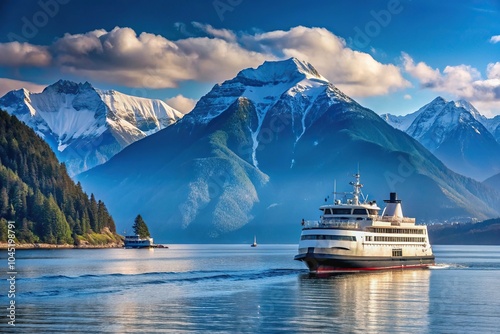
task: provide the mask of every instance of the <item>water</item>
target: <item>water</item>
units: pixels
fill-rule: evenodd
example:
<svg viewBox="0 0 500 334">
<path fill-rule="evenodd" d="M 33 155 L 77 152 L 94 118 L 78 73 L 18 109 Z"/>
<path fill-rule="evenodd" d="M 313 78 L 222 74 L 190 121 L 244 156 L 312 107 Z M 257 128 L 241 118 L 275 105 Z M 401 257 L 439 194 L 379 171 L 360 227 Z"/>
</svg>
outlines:
<svg viewBox="0 0 500 334">
<path fill-rule="evenodd" d="M 270 333 L 277 332 L 304 333 L 318 332 L 363 333 L 498 333 L 500 306 L 500 290 L 498 286 L 500 271 L 500 246 L 434 246 L 437 265 L 436 269 L 338 275 L 322 278 L 309 277 L 303 264 L 292 260 L 296 250 L 296 245 L 259 245 L 256 249 L 245 245 L 173 245 L 168 249 L 140 250 L 118 249 L 94 250 L 18 250 L 16 254 L 17 275 L 16 288 L 16 328 L 7 326 L 7 313 L 1 317 L 0 332 L 47 333 L 95 332 L 104 333 L 168 332 L 173 333 Z M 3 311 L 8 302 L 6 281 L 2 280 L 0 301 Z M 7 268 L 7 260 L 3 251 L 0 262 Z"/>
</svg>

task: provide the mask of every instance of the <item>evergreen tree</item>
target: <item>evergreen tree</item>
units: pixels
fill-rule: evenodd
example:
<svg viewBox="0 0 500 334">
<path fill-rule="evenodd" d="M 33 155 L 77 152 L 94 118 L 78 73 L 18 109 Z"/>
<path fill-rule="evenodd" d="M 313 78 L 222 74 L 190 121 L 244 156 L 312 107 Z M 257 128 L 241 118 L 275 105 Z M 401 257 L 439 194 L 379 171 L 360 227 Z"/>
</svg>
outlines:
<svg viewBox="0 0 500 334">
<path fill-rule="evenodd" d="M 133 228 L 135 234 L 140 236 L 140 238 L 143 238 L 150 237 L 150 233 L 146 224 L 140 214 L 135 218 Z"/>
<path fill-rule="evenodd" d="M 6 217 L 7 214 L 9 210 L 9 199 L 6 187 L 2 187 L 1 191 L 0 192 L 0 217 Z"/>
<path fill-rule="evenodd" d="M 90 221 L 90 226 L 93 231 L 99 234 L 100 230 L 98 219 L 98 206 L 93 193 L 92 192 L 90 199 L 89 217 Z"/>
<path fill-rule="evenodd" d="M 0 242 L 7 242 L 8 238 L 8 229 L 7 220 L 3 218 L 0 218 Z"/>
<path fill-rule="evenodd" d="M 92 232 L 99 233 L 106 227 L 115 234 L 114 220 L 109 214 L 105 205 L 102 201 L 97 202 L 93 193 L 90 197 L 83 191 L 80 183 L 75 184 L 67 173 L 65 165 L 59 163 L 53 151 L 35 132 L 17 119 L 0 110 L 0 218 L 7 220 L 15 220 L 20 226 L 17 236 L 20 241 L 28 242 L 69 243 L 77 242 L 78 237 Z M 0 239 L 4 237 L 3 229 L 5 224 L 0 222 Z"/>
</svg>

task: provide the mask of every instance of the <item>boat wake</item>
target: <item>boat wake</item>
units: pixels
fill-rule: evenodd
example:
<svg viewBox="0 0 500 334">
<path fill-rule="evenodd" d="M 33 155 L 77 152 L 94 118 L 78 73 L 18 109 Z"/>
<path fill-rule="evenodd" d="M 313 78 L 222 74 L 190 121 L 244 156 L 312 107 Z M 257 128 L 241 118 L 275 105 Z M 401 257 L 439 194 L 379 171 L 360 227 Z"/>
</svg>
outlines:
<svg viewBox="0 0 500 334">
<path fill-rule="evenodd" d="M 89 294 L 96 294 L 119 293 L 125 290 L 142 289 L 159 285 L 168 286 L 177 286 L 181 285 L 194 287 L 200 285 L 205 285 L 223 281 L 227 284 L 254 284 L 250 281 L 272 282 L 283 278 L 296 276 L 305 271 L 298 269 L 271 269 L 265 270 L 223 271 L 218 270 L 212 271 L 162 272 L 156 272 L 132 274 L 125 274 L 117 273 L 97 275 L 87 275 L 74 276 L 56 275 L 44 276 L 33 278 L 23 278 L 22 281 L 30 282 L 32 289 L 28 289 L 20 295 L 30 298 L 65 296 L 85 296 Z"/>
<path fill-rule="evenodd" d="M 439 263 L 428 267 L 428 268 L 433 270 L 450 269 L 467 269 L 468 267 L 468 266 L 457 264 L 453 264 Z"/>
</svg>

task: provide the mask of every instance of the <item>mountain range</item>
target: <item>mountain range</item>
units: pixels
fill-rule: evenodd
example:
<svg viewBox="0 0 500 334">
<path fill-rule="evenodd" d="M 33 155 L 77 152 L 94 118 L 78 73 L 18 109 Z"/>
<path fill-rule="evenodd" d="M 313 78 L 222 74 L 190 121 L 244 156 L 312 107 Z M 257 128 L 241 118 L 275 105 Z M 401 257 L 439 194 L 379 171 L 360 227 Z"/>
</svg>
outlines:
<svg viewBox="0 0 500 334">
<path fill-rule="evenodd" d="M 301 218 L 313 219 L 319 215 L 318 208 L 332 190 L 335 178 L 340 189 L 351 180 L 350 176 L 359 167 L 371 199 L 384 200 L 390 191 L 397 191 L 403 200 L 406 213 L 422 221 L 455 217 L 475 217 L 482 219 L 499 216 L 500 194 L 490 187 L 451 171 L 427 149 L 409 135 L 394 128 L 375 113 L 354 101 L 321 76 L 311 64 L 292 58 L 284 61 L 266 62 L 257 68 L 241 70 L 236 77 L 214 86 L 211 91 L 199 100 L 193 111 L 172 125 L 128 146 L 105 163 L 77 176 L 87 191 L 96 193 L 105 200 L 120 228 L 126 228 L 138 213 L 150 224 L 150 230 L 158 241 L 167 242 L 237 242 L 251 239 L 256 233 L 260 242 L 294 242 L 299 234 Z"/>
<path fill-rule="evenodd" d="M 417 140 L 434 154 L 450 168 L 456 172 L 473 178 L 480 181 L 500 172 L 500 116 L 490 119 L 483 116 L 468 102 L 463 100 L 455 101 L 446 101 L 442 97 L 438 97 L 415 112 L 404 116 L 397 116 L 386 114 L 381 116 L 394 127 L 404 131 Z"/>
<path fill-rule="evenodd" d="M 0 99 L 0 108 L 15 116 L 29 126 L 49 144 L 60 161 L 64 162 L 70 175 L 74 175 L 89 169 L 106 161 L 125 147 L 134 142 L 173 124 L 184 115 L 162 101 L 130 96 L 111 90 L 105 91 L 97 89 L 88 83 L 77 83 L 65 80 L 60 80 L 47 87 L 40 93 L 32 93 L 24 89 L 9 92 Z"/>
</svg>

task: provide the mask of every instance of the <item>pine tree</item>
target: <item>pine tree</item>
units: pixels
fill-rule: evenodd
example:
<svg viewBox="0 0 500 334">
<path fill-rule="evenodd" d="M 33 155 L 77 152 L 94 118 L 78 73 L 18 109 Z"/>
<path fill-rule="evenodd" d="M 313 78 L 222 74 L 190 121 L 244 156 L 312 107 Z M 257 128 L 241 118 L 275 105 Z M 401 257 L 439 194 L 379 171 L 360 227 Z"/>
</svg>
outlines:
<svg viewBox="0 0 500 334">
<path fill-rule="evenodd" d="M 135 234 L 140 236 L 140 238 L 143 238 L 150 237 L 150 233 L 146 224 L 140 214 L 135 218 L 133 228 Z"/>
<path fill-rule="evenodd" d="M 98 219 L 98 206 L 93 193 L 92 192 L 90 199 L 89 217 L 90 221 L 90 226 L 93 231 L 97 233 L 101 232 L 100 231 Z"/>
<path fill-rule="evenodd" d="M 80 183 L 75 184 L 67 173 L 65 165 L 58 162 L 57 158 L 47 143 L 42 140 L 35 132 L 17 119 L 0 110 L 0 217 L 9 220 L 15 220 L 20 226 L 18 237 L 22 241 L 28 242 L 65 243 L 73 243 L 79 237 L 91 232 L 99 233 L 106 227 L 115 234 L 115 224 L 102 201 L 98 202 L 93 194 L 89 197 L 83 190 Z M 4 238 L 2 226 L 0 222 L 0 238 Z"/>
<path fill-rule="evenodd" d="M 0 217 L 6 217 L 7 214 L 9 210 L 9 199 L 6 187 L 2 187 L 1 191 L 0 192 Z"/>
<path fill-rule="evenodd" d="M 7 242 L 8 238 L 8 229 L 7 220 L 3 218 L 0 218 L 0 241 L 3 242 Z"/>
</svg>

